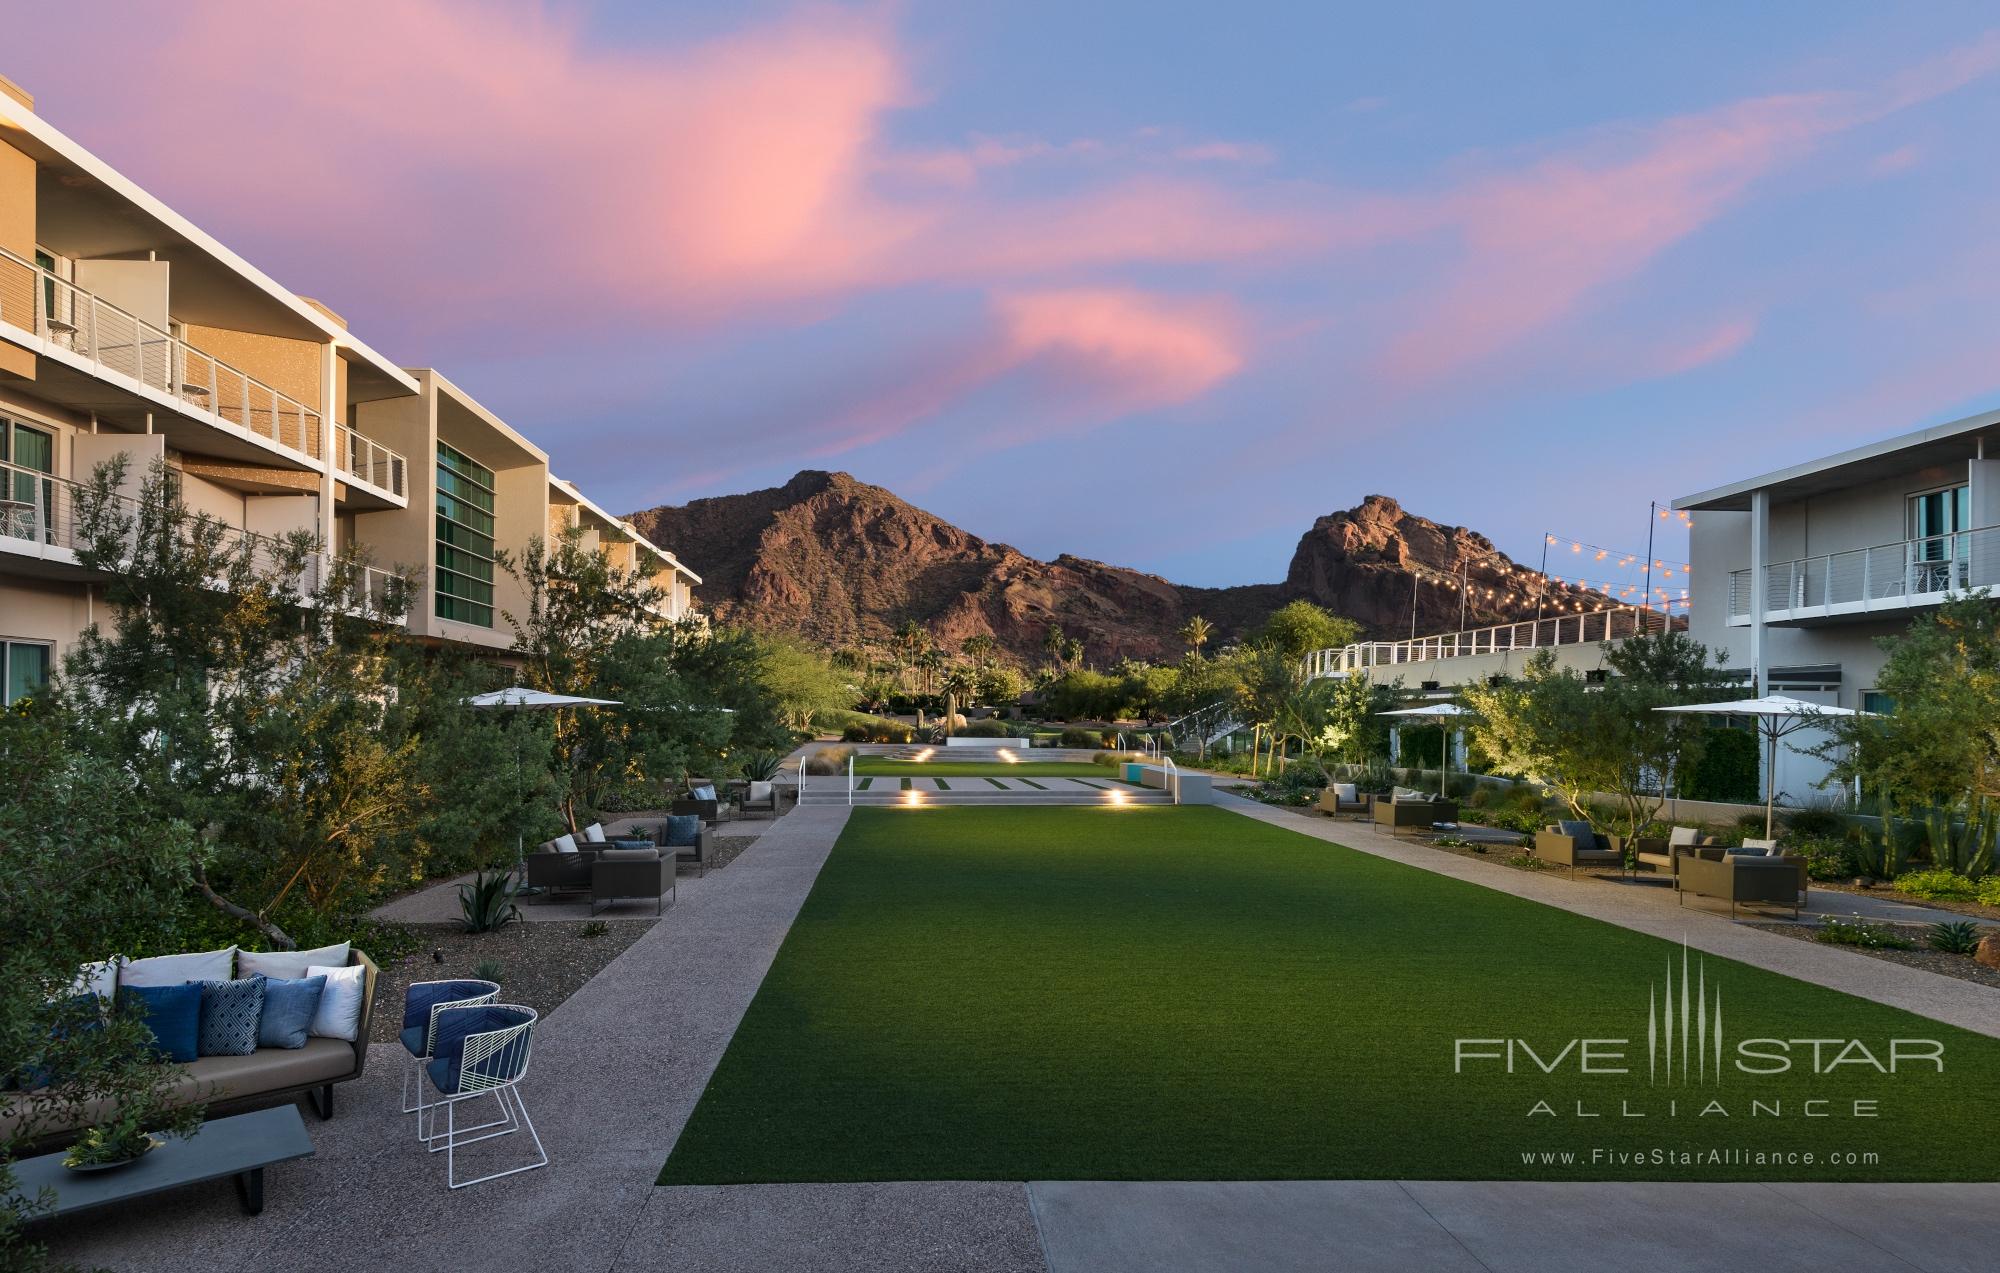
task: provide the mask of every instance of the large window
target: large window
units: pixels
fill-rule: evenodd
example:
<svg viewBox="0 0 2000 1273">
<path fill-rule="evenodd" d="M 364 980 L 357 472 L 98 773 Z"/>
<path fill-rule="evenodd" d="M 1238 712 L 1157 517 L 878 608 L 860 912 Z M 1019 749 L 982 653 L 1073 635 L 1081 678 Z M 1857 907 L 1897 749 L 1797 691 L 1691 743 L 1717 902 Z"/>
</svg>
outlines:
<svg viewBox="0 0 2000 1273">
<path fill-rule="evenodd" d="M 437 519 L 435 613 L 438 617 L 488 627 L 493 627 L 494 533 L 494 474 L 452 447 L 439 442 L 437 461 Z"/>
<path fill-rule="evenodd" d="M 1909 496 L 1909 534 L 1913 542 L 1911 556 L 1916 575 L 1914 589 L 1919 592 L 1935 592 L 1965 587 L 1965 565 L 1969 556 L 1970 540 L 1962 533 L 1970 529 L 1969 487 L 1962 485 Z"/>
<path fill-rule="evenodd" d="M 18 641 L 0 641 L 0 703 L 8 704 L 34 695 L 48 683 L 53 659 L 53 647 L 46 643 Z"/>
<path fill-rule="evenodd" d="M 53 543 L 54 483 L 48 475 L 54 472 L 55 443 L 54 434 L 0 417 L 0 533 L 33 540 L 38 528 Z"/>
</svg>

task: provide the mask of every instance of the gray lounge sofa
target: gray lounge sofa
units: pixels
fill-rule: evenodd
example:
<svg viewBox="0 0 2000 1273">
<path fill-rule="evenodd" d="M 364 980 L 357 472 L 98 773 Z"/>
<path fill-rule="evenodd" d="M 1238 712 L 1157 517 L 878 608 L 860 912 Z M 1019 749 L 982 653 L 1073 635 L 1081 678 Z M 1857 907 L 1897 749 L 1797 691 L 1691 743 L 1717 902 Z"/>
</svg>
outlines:
<svg viewBox="0 0 2000 1273">
<path fill-rule="evenodd" d="M 260 1047 L 250 1055 L 201 1057 L 185 1065 L 173 1092 L 181 1104 L 202 1103 L 209 1118 L 279 1105 L 305 1095 L 321 1119 L 333 1117 L 335 1085 L 361 1078 L 367 1058 L 378 968 L 364 952 L 351 949 L 347 966 L 365 966 L 364 992 L 354 1041 L 313 1036 L 299 1049 Z M 84 1129 L 104 1121 L 117 1112 L 115 1103 L 101 1098 L 72 1107 L 69 1120 L 56 1124 L 41 1119 L 34 1140 L 35 1149 L 53 1149 L 72 1141 Z M 0 1096 L 0 1141 L 9 1138 L 29 1114 L 34 1094 L 16 1092 Z"/>
<path fill-rule="evenodd" d="M 1399 794 L 1388 798 L 1378 796 L 1373 803 L 1373 818 L 1378 827 L 1385 827 L 1393 833 L 1406 828 L 1427 829 L 1437 823 L 1456 823 L 1458 815 L 1457 803 L 1449 799 L 1424 796 L 1414 797 Z"/>
<path fill-rule="evenodd" d="M 1805 860 L 1773 851 L 1737 849 L 1725 846 L 1702 846 L 1682 850 L 1677 869 L 1678 891 L 1683 905 L 1688 894 L 1728 900 L 1733 919 L 1740 904 L 1763 904 L 1791 908 L 1795 920 L 1810 896 Z"/>
</svg>

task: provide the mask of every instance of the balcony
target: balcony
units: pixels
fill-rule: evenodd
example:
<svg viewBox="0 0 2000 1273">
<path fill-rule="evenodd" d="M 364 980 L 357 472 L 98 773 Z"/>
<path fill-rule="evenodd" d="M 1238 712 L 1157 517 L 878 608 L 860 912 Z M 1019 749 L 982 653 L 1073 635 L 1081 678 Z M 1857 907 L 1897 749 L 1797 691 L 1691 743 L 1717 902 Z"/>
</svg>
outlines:
<svg viewBox="0 0 2000 1273">
<path fill-rule="evenodd" d="M 5 249 L 0 249 L 0 326 L 22 334 L 2 333 L 51 360 L 85 371 L 135 393 L 148 402 L 177 410 L 196 420 L 263 441 L 293 457 L 317 462 L 324 458 L 325 442 L 320 413 L 149 323 Z"/>
<path fill-rule="evenodd" d="M 1305 658 L 1304 671 L 1307 678 L 1342 677 L 1359 670 L 1552 647 L 1599 643 L 1647 633 L 1686 630 L 1689 605 L 1684 601 L 1673 601 L 1663 609 L 1622 606 L 1392 642 L 1367 642 L 1311 652 Z"/>
<path fill-rule="evenodd" d="M 1894 615 L 1941 604 L 1950 594 L 2000 586 L 2000 526 L 1908 540 L 1767 565 L 1765 583 L 1765 622 L 1777 624 L 1811 624 L 1872 615 Z M 1730 573 L 1729 625 L 1746 626 L 1752 622 L 1753 571 L 1745 569 Z"/>
<path fill-rule="evenodd" d="M 389 501 L 397 506 L 407 506 L 407 462 L 404 456 L 339 423 L 333 429 L 333 462 L 336 475 L 348 483 L 368 488 L 372 493 L 390 497 Z"/>
<path fill-rule="evenodd" d="M 77 507 L 81 487 L 65 479 L 0 462 L 0 568 L 12 573 L 71 579 L 90 577 L 78 554 L 88 543 Z M 407 613 L 388 613 L 385 609 L 394 578 L 392 571 L 369 566 L 355 582 L 356 598 L 366 597 L 367 608 L 390 623 L 406 623 Z M 259 571 L 272 571 L 279 562 L 278 543 L 270 537 L 228 527 L 226 542 L 235 547 L 247 546 Z M 324 579 L 330 564 L 322 553 L 312 553 L 296 584 L 302 590 L 313 590 Z M 128 511 L 137 511 L 139 501 L 117 496 Z"/>
</svg>

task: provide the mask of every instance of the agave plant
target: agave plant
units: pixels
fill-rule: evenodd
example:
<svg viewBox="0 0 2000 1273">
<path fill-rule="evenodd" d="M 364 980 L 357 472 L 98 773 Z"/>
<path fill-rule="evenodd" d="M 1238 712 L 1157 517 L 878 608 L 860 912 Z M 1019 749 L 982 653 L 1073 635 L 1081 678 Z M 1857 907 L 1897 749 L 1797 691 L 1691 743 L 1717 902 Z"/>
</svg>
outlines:
<svg viewBox="0 0 2000 1273">
<path fill-rule="evenodd" d="M 1971 955 L 1977 949 L 1981 936 L 1978 925 L 1970 921 L 1952 921 L 1933 924 L 1927 932 L 1927 941 L 1931 948 L 1948 954 Z"/>
<path fill-rule="evenodd" d="M 749 781 L 770 781 L 778 775 L 783 766 L 783 757 L 774 751 L 761 750 L 751 753 L 743 759 L 741 766 L 742 776 Z"/>
<path fill-rule="evenodd" d="M 465 931 L 474 933 L 495 932 L 521 917 L 516 901 L 518 887 L 509 873 L 502 871 L 480 871 L 474 881 L 461 885 L 459 892 Z"/>
</svg>

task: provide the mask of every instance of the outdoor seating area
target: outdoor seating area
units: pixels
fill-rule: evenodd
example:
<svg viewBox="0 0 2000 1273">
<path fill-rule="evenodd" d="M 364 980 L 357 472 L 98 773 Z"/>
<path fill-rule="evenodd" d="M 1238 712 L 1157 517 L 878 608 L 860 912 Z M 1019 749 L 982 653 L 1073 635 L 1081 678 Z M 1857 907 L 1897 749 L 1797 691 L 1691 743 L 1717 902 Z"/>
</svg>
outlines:
<svg viewBox="0 0 2000 1273">
<path fill-rule="evenodd" d="M 567 893 L 586 894 L 594 904 L 636 899 L 655 901 L 657 914 L 674 894 L 679 864 L 692 863 L 703 875 L 713 856 L 713 834 L 697 814 L 687 813 L 656 820 L 624 819 L 608 827 L 593 821 L 580 835 L 566 834 L 544 842 L 525 858 L 525 884 L 547 904 Z"/>
<path fill-rule="evenodd" d="M 413 983 L 406 991 L 399 1041 L 410 1059 L 404 1075 L 402 1114 L 415 1114 L 417 1139 L 430 1153 L 445 1153 L 448 1188 L 456 1189 L 545 1166 L 550 1162 L 518 1087 L 527 1074 L 537 1013 L 526 1006 L 497 1003 L 501 987 L 482 978 Z M 534 1146 L 534 1161 L 459 1180 L 457 1155 L 460 1148 L 526 1130 Z M 498 1117 L 461 1126 L 457 1114 L 459 1104 L 486 1097 L 496 1101 Z M 438 1112 L 443 1111 L 444 1129 L 438 1129 Z"/>
<path fill-rule="evenodd" d="M 1457 801 L 1397 787 L 1389 797 L 1376 797 L 1373 802 L 1373 818 L 1376 825 L 1394 832 L 1432 828 L 1444 824 L 1456 824 L 1458 817 Z"/>
</svg>

